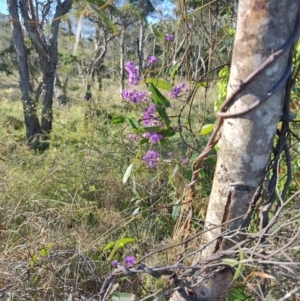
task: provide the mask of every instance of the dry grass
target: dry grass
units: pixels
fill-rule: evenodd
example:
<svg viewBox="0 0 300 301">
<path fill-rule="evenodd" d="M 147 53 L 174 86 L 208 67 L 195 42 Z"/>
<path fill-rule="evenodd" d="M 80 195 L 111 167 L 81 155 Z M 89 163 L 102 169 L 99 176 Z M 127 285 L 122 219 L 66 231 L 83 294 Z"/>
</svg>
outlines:
<svg viewBox="0 0 300 301">
<path fill-rule="evenodd" d="M 179 200 L 184 201 L 190 166 L 182 164 L 182 158 L 197 153 L 189 150 L 177 137 L 171 138 L 168 146 L 175 156 L 169 161 L 161 161 L 155 170 L 149 171 L 135 155 L 139 151 L 123 139 L 129 131 L 128 127 L 120 134 L 120 128 L 108 123 L 104 113 L 108 111 L 113 117 L 128 113 L 129 108 L 117 98 L 118 88 L 108 83 L 101 96 L 98 116 L 94 114 L 87 128 L 83 123 L 84 106 L 80 102 L 85 91 L 69 92 L 73 103 L 60 110 L 54 110 L 55 119 L 50 149 L 45 152 L 33 152 L 27 148 L 24 138 L 24 128 L 18 126 L 22 119 L 22 108 L 9 87 L 2 90 L 0 125 L 0 157 L 6 161 L 0 161 L 0 239 L 1 243 L 0 262 L 0 300 L 98 300 L 98 294 L 105 278 L 112 270 L 110 262 L 115 258 L 121 261 L 125 256 L 134 255 L 139 259 L 148 254 L 153 253 L 143 262 L 149 266 L 164 266 L 175 264 L 182 247 L 167 248 L 181 240 L 174 235 L 175 219 L 173 215 L 174 204 Z M 298 300 L 296 289 L 300 282 L 299 253 L 300 239 L 298 235 L 300 210 L 297 205 L 298 197 L 294 197 L 282 210 L 280 217 L 268 232 L 267 243 L 263 246 L 258 244 L 258 234 L 252 231 L 242 248 L 244 260 L 230 300 L 241 300 L 252 295 L 248 300 L 278 300 L 293 291 L 293 297 L 281 300 Z M 167 279 L 154 279 L 147 274 L 132 277 L 119 277 L 115 291 L 132 293 L 141 298 L 170 287 Z M 193 234 L 199 234 L 202 229 L 213 170 L 214 158 L 205 164 L 205 169 L 197 186 L 199 201 L 195 209 L 192 224 Z M 197 133 L 203 123 L 213 122 L 212 108 L 215 91 L 210 91 L 207 104 L 198 100 L 203 97 L 203 91 L 196 95 L 192 118 Z M 134 242 L 116 250 L 111 248 L 103 249 L 111 242 L 115 243 L 123 237 L 134 238 Z M 193 252 L 199 248 L 197 239 L 191 241 L 185 254 L 185 264 L 190 265 Z M 124 185 L 122 179 L 125 169 L 134 161 L 134 176 Z M 224 262 L 220 259 L 205 263 L 203 271 L 214 265 L 224 266 Z M 236 270 L 240 263 L 239 250 L 235 249 L 231 254 L 237 261 Z M 294 191 L 299 191 L 299 186 L 295 178 Z M 129 114 L 139 117 L 139 112 L 133 110 Z M 10 81 L 6 78 L 1 85 L 9 85 Z M 273 263 L 267 263 L 264 256 L 268 256 Z M 190 143 L 195 138 L 187 135 L 187 139 Z M 174 107 L 181 107 L 180 99 Z M 205 138 L 198 147 L 205 144 Z M 132 215 L 138 207 L 138 214 Z M 210 107 L 210 114 L 205 110 Z M 266 278 L 270 275 L 275 278 Z"/>
</svg>

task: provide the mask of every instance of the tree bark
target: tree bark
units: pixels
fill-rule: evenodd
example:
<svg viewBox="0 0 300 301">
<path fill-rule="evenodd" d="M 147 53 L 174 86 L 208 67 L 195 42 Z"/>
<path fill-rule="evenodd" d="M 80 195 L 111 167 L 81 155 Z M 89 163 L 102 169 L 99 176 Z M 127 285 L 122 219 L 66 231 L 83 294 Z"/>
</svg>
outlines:
<svg viewBox="0 0 300 301">
<path fill-rule="evenodd" d="M 36 110 L 35 104 L 31 96 L 31 88 L 26 51 L 23 41 L 22 29 L 21 27 L 18 10 L 18 4 L 17 0 L 8 0 L 8 7 L 11 23 L 13 34 L 13 39 L 14 45 L 17 55 L 18 66 L 20 81 L 20 88 L 22 96 L 23 107 L 25 124 L 26 128 L 26 136 L 29 142 L 34 138 L 39 136 L 41 132 L 40 126 L 37 115 Z"/>
<path fill-rule="evenodd" d="M 247 110 L 274 88 L 284 77 L 289 72 L 293 45 L 289 45 L 288 50 L 276 59 L 247 85 L 235 98 L 226 113 L 236 113 L 236 117 L 226 118 L 223 124 L 217 163 L 212 190 L 206 215 L 205 228 L 212 229 L 204 234 L 202 238 L 202 246 L 208 244 L 196 260 L 196 262 L 221 250 L 226 250 L 235 245 L 244 238 L 240 230 L 238 235 L 232 235 L 218 239 L 225 230 L 233 231 L 247 228 L 249 220 L 238 219 L 233 222 L 228 222 L 233 219 L 246 214 L 254 195 L 266 176 L 266 169 L 269 162 L 275 133 L 282 115 L 285 92 L 285 84 L 269 98 L 252 111 L 241 115 L 238 113 Z M 228 96 L 253 72 L 291 37 L 299 20 L 299 1 L 289 0 L 284 1 L 272 0 L 244 0 L 239 2 L 237 26 L 228 90 Z M 228 268 L 215 274 L 214 276 L 192 290 L 194 295 L 200 300 L 224 300 L 233 279 L 233 274 Z M 188 295 L 176 293 L 172 296 L 171 300 L 188 300 Z M 214 227 L 222 224 L 227 226 Z"/>
<path fill-rule="evenodd" d="M 52 128 L 52 122 L 53 118 L 52 114 L 53 100 L 54 85 L 57 62 L 58 48 L 58 40 L 59 26 L 61 21 L 61 17 L 69 12 L 72 6 L 73 0 L 65 0 L 64 2 L 58 1 L 55 14 L 52 22 L 50 38 L 48 43 L 46 42 L 46 38 L 38 28 L 43 25 L 38 19 L 31 2 L 26 0 L 20 0 L 20 7 L 25 27 L 28 33 L 29 37 L 39 56 L 40 64 L 43 75 L 44 88 L 45 92 L 43 99 L 42 106 L 41 129 L 44 139 L 48 139 Z M 30 18 L 29 11 L 31 15 Z"/>
<path fill-rule="evenodd" d="M 138 50 L 139 68 L 139 73 L 142 74 L 144 70 L 144 20 L 141 18 L 139 21 L 139 33 L 138 46 Z"/>
<path fill-rule="evenodd" d="M 121 29 L 120 32 L 120 66 L 120 96 L 122 100 L 122 95 L 124 88 L 124 54 L 124 29 Z"/>
<path fill-rule="evenodd" d="M 55 98 L 57 102 L 57 108 L 60 108 L 67 104 L 67 99 L 66 88 L 65 84 L 67 84 L 69 74 L 66 78 L 66 83 L 63 85 L 60 80 L 58 75 L 57 72 L 55 76 L 54 87 L 54 92 Z"/>
<path fill-rule="evenodd" d="M 45 70 L 43 70 L 43 75 L 45 87 L 45 93 L 43 101 L 42 112 L 41 127 L 42 131 L 47 139 L 52 129 L 53 113 L 52 115 L 53 101 L 53 96 L 55 77 L 57 64 L 58 48 L 58 37 L 60 21 L 62 16 L 69 12 L 72 6 L 73 0 L 65 0 L 62 4 L 59 0 L 56 8 L 56 12 L 53 19 L 52 24 L 51 33 L 49 41 L 49 46 L 47 66 Z"/>
<path fill-rule="evenodd" d="M 250 202 L 256 190 L 262 183 L 266 174 L 266 168 L 270 158 L 275 133 L 282 114 L 283 102 L 285 94 L 285 85 L 281 89 L 258 107 L 250 112 L 236 118 L 226 118 L 223 125 L 222 134 L 219 144 L 219 151 L 213 186 L 206 218 L 206 226 L 221 224 L 246 213 Z M 243 0 L 239 5 L 237 30 L 235 39 L 229 84 L 227 94 L 230 95 L 236 87 L 254 71 L 292 35 L 299 8 L 299 2 L 290 0 L 284 2 L 273 0 Z M 238 94 L 228 111 L 230 113 L 237 113 L 249 108 L 253 104 L 269 92 L 280 80 L 286 72 L 293 45 L 286 52 L 267 68 L 246 87 L 242 92 Z M 225 240 L 214 242 L 202 252 L 202 256 L 207 256 L 216 252 L 220 249 L 226 249 L 232 246 L 232 242 Z M 221 227 L 206 233 L 203 238 L 204 243 L 212 240 L 222 232 Z M 231 229 L 236 229 L 244 224 L 240 220 L 227 226 Z"/>
</svg>

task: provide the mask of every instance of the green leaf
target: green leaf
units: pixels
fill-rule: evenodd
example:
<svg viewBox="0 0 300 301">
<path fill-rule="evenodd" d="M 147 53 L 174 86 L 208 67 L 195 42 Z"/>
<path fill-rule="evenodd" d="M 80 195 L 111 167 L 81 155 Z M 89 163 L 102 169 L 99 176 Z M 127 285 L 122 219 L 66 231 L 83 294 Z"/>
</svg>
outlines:
<svg viewBox="0 0 300 301">
<path fill-rule="evenodd" d="M 128 118 L 128 123 L 130 124 L 133 129 L 137 130 L 139 127 L 138 121 L 135 119 L 137 118 L 131 117 Z"/>
<path fill-rule="evenodd" d="M 157 87 L 164 90 L 169 91 L 172 89 L 172 85 L 168 82 L 162 79 L 152 78 L 147 78 L 146 81 L 146 83 L 152 83 Z"/>
<path fill-rule="evenodd" d="M 144 144 L 150 141 L 149 140 L 148 138 L 142 138 L 139 142 L 140 145 Z"/>
<path fill-rule="evenodd" d="M 164 34 L 159 31 L 152 23 L 150 26 L 150 29 L 154 36 L 159 39 L 163 39 L 164 38 Z"/>
<path fill-rule="evenodd" d="M 135 201 L 135 205 L 138 205 L 142 200 L 139 199 Z"/>
<path fill-rule="evenodd" d="M 239 257 L 240 261 L 239 259 L 240 262 L 236 270 L 232 281 L 233 282 L 238 278 L 242 270 L 243 266 L 243 264 L 241 262 L 242 262 L 244 258 L 243 257 L 243 253 L 241 247 L 239 247 L 239 255 L 240 259 Z"/>
<path fill-rule="evenodd" d="M 229 75 L 229 68 L 230 67 L 226 66 L 224 68 L 219 71 L 219 77 L 228 77 Z"/>
<path fill-rule="evenodd" d="M 195 160 L 199 155 L 198 151 L 197 153 L 196 151 L 195 154 L 194 152 L 189 160 L 191 162 Z"/>
<path fill-rule="evenodd" d="M 34 283 L 38 282 L 39 279 L 39 275 L 35 275 L 33 281 Z M 12 299 L 7 299 L 10 300 Z"/>
<path fill-rule="evenodd" d="M 30 267 L 33 267 L 34 266 L 36 261 L 37 261 L 38 257 L 38 254 L 37 253 L 33 255 L 30 262 Z"/>
<path fill-rule="evenodd" d="M 103 249 L 103 251 L 105 251 L 113 248 L 113 247 L 115 243 L 115 242 L 112 241 L 108 243 Z"/>
<path fill-rule="evenodd" d="M 133 212 L 132 214 L 133 216 L 139 214 L 137 213 L 141 210 L 140 209 L 138 206 Z"/>
<path fill-rule="evenodd" d="M 190 169 L 188 169 L 185 174 L 185 178 L 190 181 L 192 177 L 193 173 L 194 172 Z"/>
<path fill-rule="evenodd" d="M 53 244 L 54 243 L 50 243 L 48 244 L 43 248 L 41 249 L 39 253 L 40 253 L 41 256 L 45 256 L 49 255 L 50 252 L 52 248 Z"/>
<path fill-rule="evenodd" d="M 179 169 L 179 165 L 177 163 L 176 165 L 172 172 L 171 178 L 174 178 L 176 174 Z"/>
<path fill-rule="evenodd" d="M 239 255 L 240 259 L 239 257 L 240 261 L 243 261 L 244 257 L 243 256 L 243 252 L 240 246 L 239 247 Z"/>
<path fill-rule="evenodd" d="M 164 136 L 165 137 L 171 137 L 175 135 L 177 133 L 172 129 L 174 128 L 169 127 L 169 128 L 159 131 L 158 133 Z"/>
<path fill-rule="evenodd" d="M 151 91 L 154 103 L 158 106 L 164 106 L 166 108 L 170 107 L 170 103 L 168 99 L 164 96 L 161 93 L 157 88 L 152 82 L 150 82 L 149 89 Z"/>
<path fill-rule="evenodd" d="M 115 124 L 120 124 L 124 123 L 126 119 L 124 118 L 126 117 L 120 116 L 113 118 L 112 123 Z"/>
<path fill-rule="evenodd" d="M 40 251 L 40 255 L 43 256 L 47 256 L 48 254 L 47 250 L 44 248 L 43 247 Z"/>
<path fill-rule="evenodd" d="M 126 244 L 134 242 L 134 239 L 132 238 L 123 238 L 119 239 L 116 243 L 116 249 L 118 249 L 123 248 Z"/>
<path fill-rule="evenodd" d="M 199 134 L 201 136 L 207 135 L 208 134 L 213 130 L 214 126 L 214 124 L 207 124 L 203 126 Z"/>
<path fill-rule="evenodd" d="M 176 61 L 175 64 L 170 68 L 169 73 L 171 80 L 173 80 L 178 70 L 179 66 L 179 65 Z"/>
<path fill-rule="evenodd" d="M 95 7 L 92 5 L 90 5 L 90 6 L 94 12 L 96 12 L 103 22 L 107 24 L 111 29 L 113 32 L 113 33 L 115 36 L 119 34 L 118 33 L 117 29 L 115 25 L 105 13 L 99 10 Z"/>
<path fill-rule="evenodd" d="M 233 267 L 239 264 L 239 261 L 235 259 L 234 259 L 226 258 L 228 259 L 223 259 L 222 261 L 223 263 L 232 267 Z"/>
<path fill-rule="evenodd" d="M 161 106 L 157 106 L 156 109 L 164 125 L 168 128 L 169 128 L 170 122 L 169 118 L 164 107 Z"/>
<path fill-rule="evenodd" d="M 148 132 L 149 133 L 155 132 L 156 133 L 162 128 L 158 126 L 154 126 L 152 127 L 143 127 L 139 129 L 139 132 L 144 133 Z"/>
<path fill-rule="evenodd" d="M 204 82 L 200 82 L 196 84 L 196 88 L 204 87 L 207 88 L 208 87 L 208 83 L 205 81 L 206 82 L 202 81 Z"/>
<path fill-rule="evenodd" d="M 112 295 L 112 299 L 110 300 L 115 301 L 130 301 L 135 300 L 135 295 L 128 293 L 124 293 L 120 292 L 122 293 L 115 293 Z"/>
<path fill-rule="evenodd" d="M 123 177 L 123 181 L 122 179 L 123 184 L 127 183 L 129 177 L 130 177 L 132 170 L 133 166 L 133 162 L 132 164 L 130 164 L 127 168 L 125 173 Z"/>
<path fill-rule="evenodd" d="M 181 205 L 177 205 L 180 203 L 180 200 L 177 200 L 174 205 L 172 211 L 172 220 L 175 221 L 177 220 L 180 214 Z"/>
</svg>

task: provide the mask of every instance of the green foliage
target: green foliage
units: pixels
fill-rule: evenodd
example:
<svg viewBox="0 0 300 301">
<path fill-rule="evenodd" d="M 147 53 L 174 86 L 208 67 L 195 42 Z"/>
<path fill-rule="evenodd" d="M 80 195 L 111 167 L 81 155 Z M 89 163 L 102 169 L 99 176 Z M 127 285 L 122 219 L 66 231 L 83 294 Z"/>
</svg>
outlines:
<svg viewBox="0 0 300 301">
<path fill-rule="evenodd" d="M 127 293 L 116 293 L 112 295 L 112 301 L 131 301 L 136 297 L 133 294 Z"/>
<path fill-rule="evenodd" d="M 170 91 L 172 89 L 172 85 L 168 82 L 162 79 L 156 78 L 147 78 L 146 81 L 146 83 L 151 83 L 158 88 L 161 89 L 168 91 Z"/>
<path fill-rule="evenodd" d="M 158 27 L 152 24 L 150 25 L 150 29 L 155 37 L 159 39 L 163 39 L 164 37 L 163 33 L 157 28 Z"/>
<path fill-rule="evenodd" d="M 85 2 L 77 2 L 78 7 L 73 16 L 80 19 L 77 23 L 77 38 L 73 35 L 61 36 L 59 57 L 60 65 L 59 73 L 71 75 L 68 90 L 71 100 L 70 105 L 59 110 L 54 108 L 54 125 L 49 149 L 28 149 L 24 136 L 24 127 L 19 103 L 12 102 L 11 92 L 1 91 L 0 142 L 0 164 L 1 186 L 0 221 L 7 227 L 2 236 L 7 262 L 1 262 L 0 283 L 6 283 L 20 276 L 20 266 L 29 271 L 22 275 L 23 287 L 14 287 L 17 300 L 27 286 L 26 299 L 40 300 L 73 298 L 74 287 L 88 295 L 99 292 L 99 275 L 104 276 L 111 271 L 111 260 L 134 254 L 138 259 L 161 247 L 174 244 L 176 227 L 180 221 L 186 195 L 186 188 L 192 177 L 192 163 L 198 157 L 214 127 L 215 115 L 226 98 L 229 75 L 229 68 L 225 67 L 219 71 L 219 78 L 215 81 L 216 73 L 199 82 L 210 60 L 210 70 L 228 59 L 234 34 L 231 17 L 233 13 L 230 4 L 219 10 L 217 3 L 209 7 L 215 16 L 220 16 L 214 38 L 208 41 L 204 35 L 198 35 L 197 27 L 206 32 L 209 24 L 194 11 L 187 18 L 193 17 L 194 35 L 189 49 L 182 50 L 179 46 L 187 34 L 180 22 L 169 20 L 144 28 L 146 34 L 144 60 L 149 55 L 160 55 L 157 65 L 144 68 L 145 86 L 134 87 L 139 91 L 148 88 L 146 100 L 137 104 L 132 104 L 118 98 L 119 88 L 116 83 L 119 78 L 119 42 L 117 38 L 112 44 L 100 45 L 100 49 L 107 47 L 107 56 L 101 63 L 98 71 L 103 83 L 101 92 L 92 82 L 91 88 L 95 96 L 90 103 L 82 103 L 85 91 L 77 67 L 81 66 L 83 75 L 94 54 L 95 38 L 103 39 L 118 33 L 116 25 L 125 31 L 125 58 L 137 61 L 136 47 L 138 32 L 136 24 L 143 14 L 137 5 L 127 3 L 119 7 L 101 0 Z M 197 198 L 192 219 L 192 231 L 198 231 L 202 229 L 217 156 L 213 154 L 204 163 L 196 184 Z M 129 285 L 127 280 L 121 278 L 113 289 L 112 300 L 127 300 L 135 295 L 140 299 L 164 287 L 160 281 L 144 275 Z M 228 300 L 252 300 L 242 279 L 249 272 L 244 265 L 244 255 L 240 249 L 238 258 L 224 259 L 223 264 L 235 268 L 234 283 Z M 161 266 L 174 263 L 178 250 L 171 249 L 152 255 L 147 262 L 150 266 Z M 191 98 L 188 90 L 176 97 L 170 95 L 182 80 L 189 89 L 196 83 L 195 97 Z M 157 122 L 146 126 L 142 116 L 149 105 L 155 105 L 155 117 Z M 144 157 L 148 150 L 157 152 L 160 156 L 153 167 L 147 166 Z M 294 145 L 293 163 L 296 179 L 300 165 L 298 145 Z M 298 114 L 299 84 L 296 80 L 292 101 Z M 93 22 L 100 25 L 99 38 L 91 34 Z M 176 42 L 170 43 L 165 40 L 165 33 L 175 33 Z M 257 230 L 258 213 L 254 212 L 254 221 L 247 230 Z M 148 136 L 155 133 L 163 137 L 155 144 Z M 292 185 L 288 195 L 300 188 L 296 180 Z M 190 60 L 187 65 L 184 59 L 187 51 Z M 200 11 L 197 1 L 190 4 Z M 135 134 L 135 140 L 128 139 L 128 134 Z M 26 39 L 29 55 L 32 46 Z M 201 52 L 201 60 L 192 56 Z M 71 54 L 75 43 L 76 56 Z M 299 60 L 299 45 L 295 60 Z M 291 125 L 297 134 L 299 127 Z M 212 48 L 216 57 L 210 57 Z M 197 65 L 203 59 L 203 67 Z M 6 56 L 14 54 L 7 51 Z M 1 271 L 10 271 L 9 275 Z M 209 1 L 200 4 L 205 6 Z"/>
<path fill-rule="evenodd" d="M 118 33 L 116 25 L 113 23 L 107 14 L 93 6 L 94 5 L 90 5 L 90 7 L 99 17 L 105 24 L 109 26 L 109 27 L 112 31 L 114 35 L 117 35 Z"/>
<path fill-rule="evenodd" d="M 217 84 L 219 95 L 218 93 L 218 98 L 216 102 L 215 103 L 215 111 L 218 112 L 222 104 L 225 100 L 227 95 L 227 88 L 229 80 L 229 70 L 228 66 L 225 66 L 224 68 L 219 71 L 219 77 L 220 79 Z"/>
<path fill-rule="evenodd" d="M 173 81 L 177 72 L 178 72 L 179 66 L 179 65 L 176 61 L 174 65 L 173 63 L 173 65 L 169 70 L 169 75 L 171 80 Z"/>
<path fill-rule="evenodd" d="M 124 185 L 128 180 L 131 174 L 133 166 L 133 164 L 130 164 L 126 170 L 125 174 L 124 174 L 122 182 L 123 182 Z"/>
<path fill-rule="evenodd" d="M 58 55 L 59 62 L 63 62 L 63 63 L 68 65 L 71 64 L 75 64 L 73 63 L 77 62 L 77 57 L 73 55 L 69 52 L 65 52 L 65 51 L 63 52 L 59 52 Z"/>
<path fill-rule="evenodd" d="M 38 252 L 33 255 L 31 260 L 29 264 L 31 268 L 32 267 L 33 267 L 40 256 L 44 257 L 50 255 L 51 250 L 54 244 L 52 243 L 47 244 L 44 248 L 43 246 L 39 251 L 40 252 Z"/>
<path fill-rule="evenodd" d="M 131 238 L 124 237 L 114 242 L 113 241 L 109 242 L 105 247 L 104 245 L 103 252 L 110 250 L 110 253 L 108 257 L 108 261 L 113 261 L 111 260 L 115 258 L 116 252 L 117 252 L 123 249 L 126 245 L 134 242 L 134 240 L 135 239 Z M 119 257 L 118 259 L 120 259 Z"/>
<path fill-rule="evenodd" d="M 255 300 L 255 296 L 251 295 L 247 292 L 247 288 L 246 285 L 241 284 L 239 285 L 234 285 L 230 292 L 228 298 L 225 299 L 228 301 L 248 301 Z"/>
<path fill-rule="evenodd" d="M 214 124 L 208 124 L 204 125 L 199 133 L 200 136 L 204 136 L 207 135 L 212 132 L 213 128 L 214 128 Z"/>
</svg>

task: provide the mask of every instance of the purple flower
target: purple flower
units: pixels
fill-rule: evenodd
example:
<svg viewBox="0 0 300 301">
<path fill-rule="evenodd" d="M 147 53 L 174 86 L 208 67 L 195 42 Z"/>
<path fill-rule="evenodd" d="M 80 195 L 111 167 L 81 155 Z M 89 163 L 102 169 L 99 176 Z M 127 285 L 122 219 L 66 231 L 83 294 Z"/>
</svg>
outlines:
<svg viewBox="0 0 300 301">
<path fill-rule="evenodd" d="M 165 37 L 167 41 L 172 42 L 174 41 L 174 36 L 171 34 L 166 34 Z"/>
<path fill-rule="evenodd" d="M 154 132 L 148 133 L 150 132 L 143 134 L 143 137 L 148 138 L 154 143 L 156 143 L 163 138 L 163 136 Z"/>
<path fill-rule="evenodd" d="M 159 160 L 160 156 L 160 154 L 158 152 L 150 150 L 151 151 L 148 151 L 146 155 L 142 158 L 146 161 L 148 167 L 153 167 L 155 166 L 157 161 Z"/>
<path fill-rule="evenodd" d="M 152 66 L 150 65 L 154 64 L 158 62 L 158 59 L 154 56 L 150 56 L 147 63 L 147 66 Z"/>
<path fill-rule="evenodd" d="M 163 140 L 163 136 L 159 134 L 155 133 L 150 133 L 150 137 L 149 137 L 152 142 L 155 143 L 159 142 L 162 138 Z"/>
<path fill-rule="evenodd" d="M 156 110 L 156 106 L 153 104 L 148 107 L 150 108 L 147 108 L 144 112 L 143 118 L 145 126 L 146 125 L 151 126 L 155 125 L 153 123 L 153 115 Z"/>
<path fill-rule="evenodd" d="M 163 125 L 160 119 L 154 116 L 154 114 L 156 110 L 156 105 L 152 104 L 146 109 L 145 110 L 143 116 L 144 125 L 147 126 L 154 126 L 158 125 L 161 126 Z"/>
<path fill-rule="evenodd" d="M 113 267 L 117 267 L 119 263 L 118 260 L 113 260 L 111 263 L 111 264 Z"/>
<path fill-rule="evenodd" d="M 167 154 L 170 158 L 171 156 L 172 158 L 173 154 L 172 152 L 168 152 Z"/>
<path fill-rule="evenodd" d="M 124 265 L 127 267 L 132 267 L 134 265 L 136 260 L 134 256 L 127 256 L 124 260 Z"/>
<path fill-rule="evenodd" d="M 182 164 L 185 164 L 189 162 L 189 159 L 187 158 L 183 158 L 182 160 Z"/>
<path fill-rule="evenodd" d="M 139 92 L 135 90 L 132 91 L 128 90 L 123 90 L 122 95 L 123 98 L 130 101 L 131 102 L 135 104 L 136 104 L 142 101 L 146 101 L 146 92 Z"/>
<path fill-rule="evenodd" d="M 138 74 L 138 67 L 134 65 L 134 63 L 130 61 L 129 61 L 125 63 L 125 68 L 128 73 L 128 84 L 131 85 L 139 85 L 140 81 L 140 78 Z"/>
<path fill-rule="evenodd" d="M 178 98 L 179 95 L 185 87 L 185 84 L 184 83 L 180 83 L 177 87 L 176 85 L 169 94 L 172 98 Z M 188 91 L 188 89 L 185 89 L 185 91 Z"/>
<path fill-rule="evenodd" d="M 128 139 L 134 142 L 137 142 L 138 141 L 138 137 L 134 134 L 129 134 L 127 137 Z"/>
</svg>

